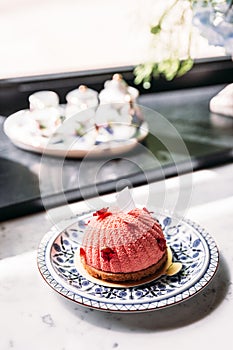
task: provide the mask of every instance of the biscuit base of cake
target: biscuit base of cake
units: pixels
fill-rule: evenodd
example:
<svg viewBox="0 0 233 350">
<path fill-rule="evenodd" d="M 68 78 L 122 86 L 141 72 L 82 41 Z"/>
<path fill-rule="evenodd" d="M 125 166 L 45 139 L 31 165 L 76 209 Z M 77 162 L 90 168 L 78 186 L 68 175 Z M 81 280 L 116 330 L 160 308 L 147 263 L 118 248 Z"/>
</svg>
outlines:
<svg viewBox="0 0 233 350">
<path fill-rule="evenodd" d="M 163 268 L 167 261 L 167 255 L 168 257 L 167 250 L 163 256 L 157 263 L 152 265 L 145 269 L 139 271 L 124 273 L 113 273 L 100 270 L 97 269 L 87 264 L 86 265 L 85 257 L 81 256 L 80 257 L 82 263 L 85 269 L 89 274 L 95 278 L 110 282 L 124 282 L 139 281 L 144 279 L 154 274 Z"/>
</svg>

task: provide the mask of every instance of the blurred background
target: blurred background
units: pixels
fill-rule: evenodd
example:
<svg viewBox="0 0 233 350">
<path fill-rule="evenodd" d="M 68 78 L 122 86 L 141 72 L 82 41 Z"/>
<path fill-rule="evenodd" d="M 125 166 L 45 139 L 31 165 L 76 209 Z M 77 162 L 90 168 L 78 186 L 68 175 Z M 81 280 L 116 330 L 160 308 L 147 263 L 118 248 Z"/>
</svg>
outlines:
<svg viewBox="0 0 233 350">
<path fill-rule="evenodd" d="M 97 0 L 0 0 L 0 79 L 15 77 L 84 70 L 89 69 L 134 65 L 142 62 L 150 57 L 151 32 L 150 28 L 171 0 L 156 1 L 148 0 Z M 207 38 L 201 35 L 197 27 L 193 34 L 195 38 L 191 56 L 198 58 L 220 56 L 226 55 L 223 47 L 209 44 Z M 182 39 L 178 45 L 182 46 Z"/>
</svg>

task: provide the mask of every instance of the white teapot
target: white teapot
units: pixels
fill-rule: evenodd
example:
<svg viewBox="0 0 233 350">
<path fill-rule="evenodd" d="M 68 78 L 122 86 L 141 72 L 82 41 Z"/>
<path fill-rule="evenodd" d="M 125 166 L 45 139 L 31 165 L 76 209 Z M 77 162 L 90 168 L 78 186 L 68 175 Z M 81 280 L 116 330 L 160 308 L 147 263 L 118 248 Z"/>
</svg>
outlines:
<svg viewBox="0 0 233 350">
<path fill-rule="evenodd" d="M 70 117 L 70 116 L 75 114 L 86 110 L 90 108 L 94 108 L 98 106 L 98 92 L 92 89 L 91 89 L 84 85 L 80 85 L 78 88 L 71 91 L 67 93 L 66 98 L 67 103 L 66 110 L 66 117 Z"/>
<path fill-rule="evenodd" d="M 122 75 L 118 74 L 114 74 L 111 80 L 107 80 L 104 85 L 104 89 L 100 91 L 99 96 L 100 104 L 110 104 L 116 109 L 121 109 L 123 105 L 127 104 L 129 99 L 130 99 L 135 102 L 139 94 L 139 91 L 135 88 L 127 85 L 127 83 L 123 80 Z"/>
</svg>

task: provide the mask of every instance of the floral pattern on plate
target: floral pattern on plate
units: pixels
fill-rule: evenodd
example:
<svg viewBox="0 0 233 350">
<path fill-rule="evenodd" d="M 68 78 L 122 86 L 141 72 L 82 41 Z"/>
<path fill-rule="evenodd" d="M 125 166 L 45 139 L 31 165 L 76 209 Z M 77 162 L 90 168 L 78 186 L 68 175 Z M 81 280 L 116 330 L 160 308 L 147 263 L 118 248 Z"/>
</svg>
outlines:
<svg viewBox="0 0 233 350">
<path fill-rule="evenodd" d="M 85 131 L 83 135 L 77 133 L 77 122 L 75 118 L 69 118 L 56 127 L 52 134 L 48 137 L 44 137 L 41 133 L 35 122 L 28 116 L 29 110 L 21 110 L 9 116 L 4 123 L 4 132 L 15 145 L 22 149 L 46 155 L 71 158 L 79 158 L 87 156 L 96 157 L 102 157 L 104 152 L 104 156 L 118 154 L 123 154 L 131 151 L 136 147 L 138 143 L 145 139 L 149 132 L 147 122 L 144 121 L 141 125 L 137 126 L 132 124 L 117 122 L 113 123 L 112 126 L 103 126 L 97 130 L 93 125 Z M 60 116 L 64 119 L 63 115 Z"/>
<path fill-rule="evenodd" d="M 55 291 L 72 300 L 85 306 L 108 311 L 126 312 L 154 310 L 169 306 L 187 299 L 194 295 L 205 287 L 210 281 L 217 270 L 219 257 L 218 250 L 212 237 L 203 229 L 193 222 L 186 220 L 161 214 L 155 216 L 160 223 L 173 254 L 173 261 L 178 261 L 182 263 L 182 269 L 177 275 L 171 276 L 165 275 L 149 283 L 139 286 L 124 288 L 104 286 L 90 281 L 77 270 L 74 264 L 74 257 L 76 249 L 80 247 L 80 244 L 86 223 L 92 215 L 92 212 L 77 215 L 77 217 L 66 220 L 63 224 L 65 228 L 62 231 L 54 227 L 45 235 L 40 244 L 38 251 L 38 267 L 44 279 Z"/>
</svg>

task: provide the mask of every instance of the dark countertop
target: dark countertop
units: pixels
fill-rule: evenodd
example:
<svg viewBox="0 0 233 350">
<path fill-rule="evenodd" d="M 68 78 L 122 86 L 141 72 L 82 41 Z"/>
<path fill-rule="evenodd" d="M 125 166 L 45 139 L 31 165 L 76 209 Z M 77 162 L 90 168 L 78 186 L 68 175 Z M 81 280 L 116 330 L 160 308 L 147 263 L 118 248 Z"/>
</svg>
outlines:
<svg viewBox="0 0 233 350">
<path fill-rule="evenodd" d="M 121 189 L 126 185 L 133 186 L 158 180 L 185 172 L 224 163 L 232 160 L 233 132 L 233 120 L 228 117 L 213 115 L 209 113 L 208 104 L 211 97 L 225 86 L 213 86 L 143 95 L 140 96 L 139 103 L 149 124 L 150 132 L 146 139 L 131 152 L 114 158 L 88 159 L 67 159 L 63 162 L 60 158 L 48 157 L 41 158 L 41 155 L 21 150 L 13 145 L 3 132 L 2 127 L 5 117 L 0 117 L 1 128 L 0 133 L 0 221 L 41 210 L 66 203 L 76 201 Z"/>
</svg>

